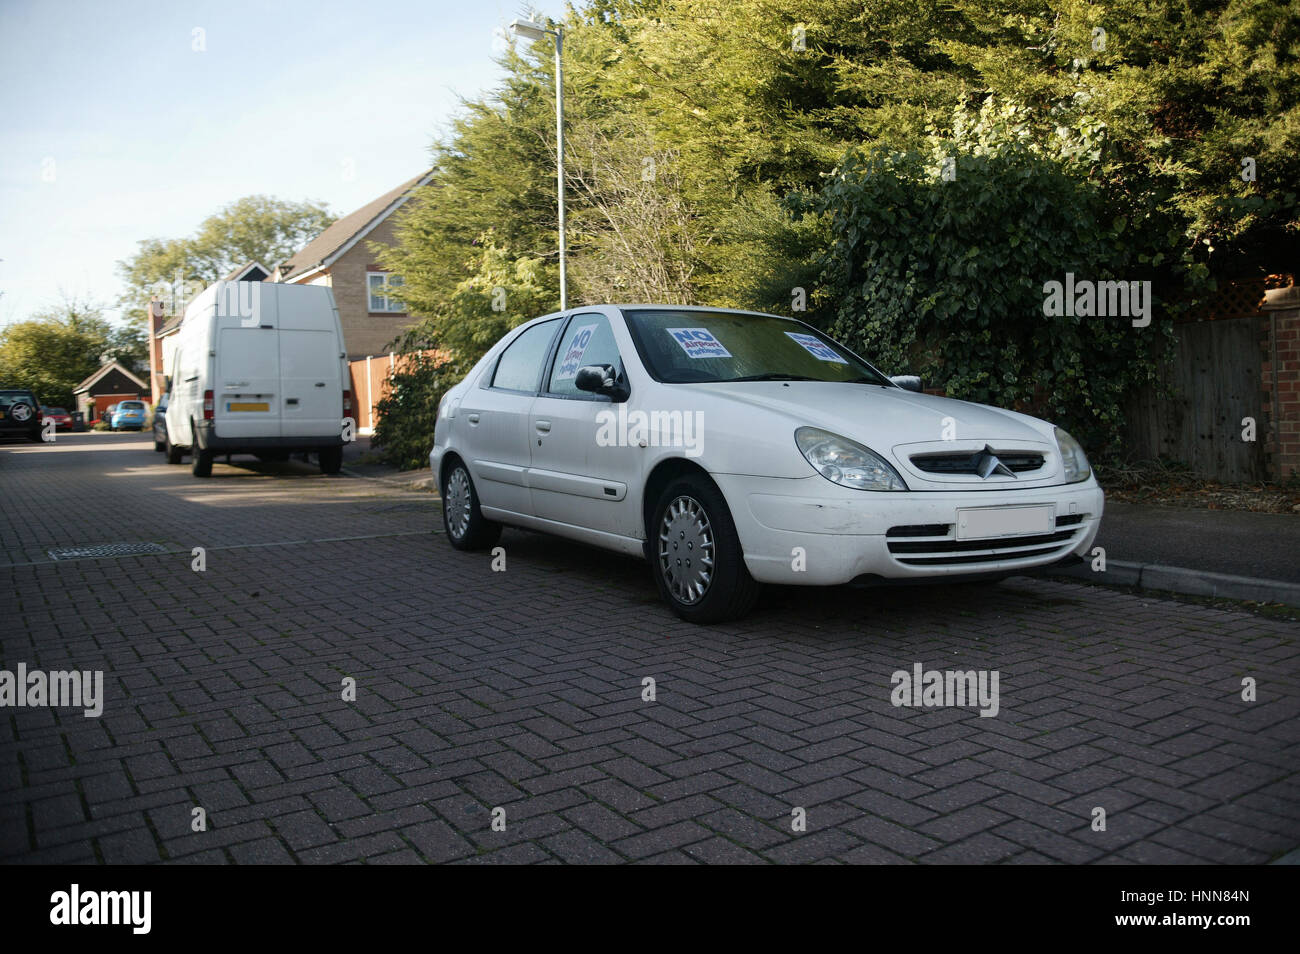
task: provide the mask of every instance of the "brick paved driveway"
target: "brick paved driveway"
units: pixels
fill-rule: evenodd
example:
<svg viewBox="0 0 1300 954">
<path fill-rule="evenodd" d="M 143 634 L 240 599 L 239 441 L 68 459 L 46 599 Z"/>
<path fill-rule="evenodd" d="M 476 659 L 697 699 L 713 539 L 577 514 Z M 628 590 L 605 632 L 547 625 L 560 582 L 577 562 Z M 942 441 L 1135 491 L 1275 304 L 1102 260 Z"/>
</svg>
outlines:
<svg viewBox="0 0 1300 954">
<path fill-rule="evenodd" d="M 60 435 L 57 446 L 0 446 L 0 669 L 104 669 L 106 706 L 97 720 L 72 709 L 0 709 L 0 860 L 56 862 L 621 861 L 688 862 L 1264 862 L 1300 845 L 1300 628 L 1296 624 L 1058 582 L 1020 579 L 996 586 L 881 591 L 774 589 L 744 623 L 698 629 L 679 622 L 661 605 L 643 565 L 540 536 L 506 532 L 507 571 L 492 572 L 489 556 L 454 553 L 437 532 L 435 498 L 356 478 L 324 478 L 301 465 L 216 467 L 211 481 L 197 481 L 133 435 Z M 989 719 L 970 708 L 893 708 L 890 673 L 917 663 L 933 669 L 998 669 L 1001 712 Z M 167 554 L 52 562 L 50 547 L 142 541 L 163 544 Z M 1258 680 L 1258 702 L 1240 700 L 1244 676 Z M 206 547 L 207 571 L 190 570 L 194 546 Z M 193 808 L 206 810 L 208 831 L 191 831 Z M 343 678 L 357 680 L 356 702 L 342 700 Z M 807 831 L 791 831 L 795 807 L 806 810 Z M 644 678 L 656 679 L 656 701 L 642 701 Z M 1106 831 L 1090 827 L 1096 807 L 1106 810 Z M 505 831 L 493 831 L 493 808 L 505 808 Z"/>
</svg>

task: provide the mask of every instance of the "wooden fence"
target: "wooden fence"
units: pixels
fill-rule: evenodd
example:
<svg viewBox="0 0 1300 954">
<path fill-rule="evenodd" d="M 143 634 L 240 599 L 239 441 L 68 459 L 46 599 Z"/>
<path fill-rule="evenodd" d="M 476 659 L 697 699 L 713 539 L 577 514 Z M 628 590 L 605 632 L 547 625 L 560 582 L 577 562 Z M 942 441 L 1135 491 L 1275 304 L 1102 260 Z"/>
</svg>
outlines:
<svg viewBox="0 0 1300 954">
<path fill-rule="evenodd" d="M 389 393 L 391 373 L 400 368 L 410 355 L 391 352 L 383 355 L 349 361 L 358 433 L 371 435 L 377 422 L 376 405 Z M 419 352 L 437 359 L 442 357 L 438 351 Z"/>
<path fill-rule="evenodd" d="M 1261 386 L 1260 318 L 1243 317 L 1176 324 L 1176 358 L 1160 370 L 1160 388 L 1149 386 L 1135 395 L 1129 416 L 1128 441 L 1130 456 L 1136 460 L 1171 459 L 1187 464 L 1196 475 L 1226 481 L 1256 481 L 1266 477 L 1264 429 L 1267 421 Z"/>
</svg>

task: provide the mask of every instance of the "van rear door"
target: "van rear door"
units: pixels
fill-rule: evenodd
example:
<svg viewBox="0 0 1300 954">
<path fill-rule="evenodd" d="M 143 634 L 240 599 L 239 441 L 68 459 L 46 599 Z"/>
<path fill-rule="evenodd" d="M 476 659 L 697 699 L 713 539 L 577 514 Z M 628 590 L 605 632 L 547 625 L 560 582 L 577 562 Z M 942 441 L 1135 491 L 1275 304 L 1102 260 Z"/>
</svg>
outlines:
<svg viewBox="0 0 1300 954">
<path fill-rule="evenodd" d="M 275 341 L 277 334 L 274 329 L 260 326 L 242 327 L 236 319 L 218 318 L 218 335 L 214 405 L 215 432 L 220 438 L 281 437 L 279 405 L 280 389 L 280 353 Z"/>
<path fill-rule="evenodd" d="M 341 344 L 337 314 L 330 289 L 318 286 L 287 286 L 279 289 L 279 357 L 282 400 L 282 435 L 289 438 L 341 436 L 343 396 Z"/>
</svg>

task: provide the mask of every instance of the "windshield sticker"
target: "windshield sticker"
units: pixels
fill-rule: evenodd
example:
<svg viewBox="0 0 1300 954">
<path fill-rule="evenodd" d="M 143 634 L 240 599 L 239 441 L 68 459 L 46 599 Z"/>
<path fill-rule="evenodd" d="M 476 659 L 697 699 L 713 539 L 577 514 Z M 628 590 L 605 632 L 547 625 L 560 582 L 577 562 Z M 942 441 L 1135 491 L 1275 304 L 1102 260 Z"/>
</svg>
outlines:
<svg viewBox="0 0 1300 954">
<path fill-rule="evenodd" d="M 589 324 L 576 329 L 567 347 L 562 361 L 557 372 L 557 380 L 574 379 L 581 364 L 581 360 L 590 343 L 597 324 Z"/>
<path fill-rule="evenodd" d="M 822 361 L 838 363 L 847 365 L 848 361 L 836 353 L 819 339 L 812 335 L 802 333 L 784 332 L 791 338 L 799 344 L 812 355 Z"/>
<path fill-rule="evenodd" d="M 714 336 L 710 331 L 704 328 L 668 328 L 667 330 L 691 359 L 733 357 L 730 353 Z"/>
</svg>

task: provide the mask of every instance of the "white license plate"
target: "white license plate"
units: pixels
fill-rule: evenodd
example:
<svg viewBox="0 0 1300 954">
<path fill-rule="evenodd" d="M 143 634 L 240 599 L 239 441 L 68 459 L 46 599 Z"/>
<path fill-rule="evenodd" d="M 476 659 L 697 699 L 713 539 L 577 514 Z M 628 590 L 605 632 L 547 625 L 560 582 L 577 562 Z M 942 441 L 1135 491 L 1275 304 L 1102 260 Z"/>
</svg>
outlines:
<svg viewBox="0 0 1300 954">
<path fill-rule="evenodd" d="M 957 540 L 978 539 L 1049 533 L 1055 529 L 1054 506 L 1049 504 L 1017 507 L 958 509 L 955 536 Z"/>
</svg>

